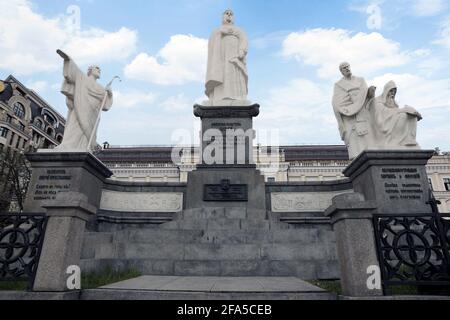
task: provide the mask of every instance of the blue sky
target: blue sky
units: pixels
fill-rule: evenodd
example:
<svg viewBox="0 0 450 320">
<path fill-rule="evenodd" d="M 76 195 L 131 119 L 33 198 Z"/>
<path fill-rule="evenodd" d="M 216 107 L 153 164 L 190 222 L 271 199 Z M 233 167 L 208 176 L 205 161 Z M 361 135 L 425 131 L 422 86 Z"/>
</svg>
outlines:
<svg viewBox="0 0 450 320">
<path fill-rule="evenodd" d="M 67 113 L 64 98 L 60 92 L 62 61 L 54 52 L 61 47 L 85 70 L 90 64 L 100 64 L 103 72 L 101 83 L 105 84 L 115 75 L 120 75 L 124 82 L 114 84 L 115 100 L 113 108 L 102 117 L 98 142 L 107 141 L 114 145 L 156 145 L 178 143 L 177 136 L 182 133 L 187 143 L 198 136 L 199 122 L 192 116 L 192 105 L 203 100 L 207 39 L 214 28 L 220 25 L 222 12 L 229 7 L 235 11 L 237 25 L 246 31 L 250 40 L 248 63 L 250 78 L 249 99 L 261 105 L 261 115 L 255 122 L 262 144 L 267 130 L 272 138 L 268 143 L 293 144 L 341 144 L 331 105 L 333 83 L 339 80 L 338 64 L 344 60 L 351 62 L 355 75 L 366 77 L 367 83 L 376 85 L 380 94 L 385 83 L 394 79 L 399 85 L 399 103 L 416 107 L 425 116 L 418 129 L 418 139 L 423 148 L 439 147 L 443 150 L 450 150 L 450 123 L 450 0 L 331 1 L 257 0 L 168 0 L 164 1 L 132 0 L 127 1 L 93 0 L 0 0 L 3 18 L 0 22 L 0 79 L 12 74 L 37 92 L 63 115 Z"/>
</svg>

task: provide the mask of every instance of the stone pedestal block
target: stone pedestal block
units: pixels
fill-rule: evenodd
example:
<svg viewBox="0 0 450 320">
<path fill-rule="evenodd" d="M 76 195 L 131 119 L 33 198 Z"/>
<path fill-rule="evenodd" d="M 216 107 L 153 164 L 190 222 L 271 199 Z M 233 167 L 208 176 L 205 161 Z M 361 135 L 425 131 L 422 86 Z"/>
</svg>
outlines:
<svg viewBox="0 0 450 320">
<path fill-rule="evenodd" d="M 264 178 L 256 168 L 253 159 L 253 142 L 255 135 L 253 128 L 253 118 L 259 115 L 260 106 L 256 104 L 249 106 L 219 106 L 211 107 L 194 105 L 194 115 L 202 119 L 202 144 L 201 157 L 202 161 L 195 171 L 188 174 L 188 179 L 186 199 L 186 209 L 223 207 L 224 208 L 247 208 L 248 219 L 266 219 L 265 183 Z"/>
<path fill-rule="evenodd" d="M 349 177 L 353 185 L 354 191 L 363 195 L 366 200 L 374 200 L 377 204 L 377 213 L 383 214 L 422 213 L 431 213 L 431 207 L 427 203 L 430 198 L 430 190 L 426 168 L 427 161 L 433 156 L 434 151 L 414 151 L 365 151 L 356 158 L 344 171 L 345 176 Z"/>
<path fill-rule="evenodd" d="M 361 194 L 354 193 L 340 195 L 333 199 L 333 205 L 325 211 L 325 215 L 331 217 L 332 222 L 336 237 L 337 250 L 341 274 L 341 284 L 344 296 L 359 297 L 379 296 L 383 295 L 382 290 L 374 289 L 369 289 L 367 284 L 370 274 L 368 274 L 368 268 L 374 266 L 379 266 L 376 249 L 372 220 L 373 213 L 376 209 L 376 201 L 366 201 Z"/>
<path fill-rule="evenodd" d="M 112 173 L 103 163 L 90 153 L 71 153 L 53 152 L 49 151 L 45 152 L 34 153 L 26 155 L 32 166 L 32 176 L 25 204 L 25 211 L 37 213 L 46 211 L 42 205 L 60 200 L 62 195 L 66 193 L 77 193 L 81 196 L 87 197 L 87 203 L 95 207 L 99 206 L 102 194 L 103 183 L 105 179 L 111 177 Z"/>
<path fill-rule="evenodd" d="M 253 142 L 255 135 L 253 128 L 253 118 L 259 115 L 260 106 L 256 104 L 251 106 L 246 106 L 208 107 L 197 105 L 194 106 L 194 115 L 202 119 L 202 130 L 201 134 L 202 146 L 202 164 L 211 165 L 244 165 L 253 163 Z M 213 159 L 209 157 L 212 153 Z"/>
<path fill-rule="evenodd" d="M 247 208 L 248 218 L 255 219 L 266 219 L 265 213 L 266 211 L 265 186 L 264 176 L 253 166 L 234 166 L 230 167 L 224 166 L 199 166 L 197 170 L 189 173 L 188 178 L 186 198 L 186 209 L 203 208 L 216 208 L 220 207 L 229 208 Z"/>
<path fill-rule="evenodd" d="M 25 211 L 46 213 L 49 217 L 41 255 L 36 275 L 34 286 L 35 291 L 59 292 L 68 290 L 66 283 L 68 277 L 66 273 L 69 266 L 79 265 L 86 222 L 97 213 L 102 195 L 103 183 L 112 173 L 96 157 L 89 153 L 64 153 L 48 151 L 26 155 L 32 165 L 32 177 L 25 206 Z"/>
<path fill-rule="evenodd" d="M 34 291 L 51 292 L 61 292 L 68 291 L 67 282 L 68 274 L 66 273 L 69 266 L 79 266 L 80 262 L 85 226 L 90 216 L 96 213 L 97 209 L 81 200 L 77 201 L 72 197 L 67 197 L 67 199 L 52 202 L 45 206 L 49 218 L 42 250 L 33 288 Z"/>
</svg>

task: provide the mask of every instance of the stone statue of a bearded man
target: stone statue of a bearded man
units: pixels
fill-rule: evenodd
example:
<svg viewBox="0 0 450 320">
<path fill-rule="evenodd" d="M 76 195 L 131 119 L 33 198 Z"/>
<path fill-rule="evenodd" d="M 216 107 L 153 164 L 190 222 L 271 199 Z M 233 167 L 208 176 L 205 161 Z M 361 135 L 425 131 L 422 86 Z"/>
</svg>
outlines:
<svg viewBox="0 0 450 320">
<path fill-rule="evenodd" d="M 416 139 L 417 124 L 422 118 L 421 114 L 416 110 L 408 105 L 401 109 L 395 100 L 397 92 L 397 86 L 392 80 L 385 85 L 383 94 L 376 99 L 376 103 L 374 111 L 375 117 L 375 126 L 380 148 L 385 149 L 397 150 L 398 149 L 421 149 Z"/>
<path fill-rule="evenodd" d="M 252 104 L 247 100 L 248 88 L 248 75 L 247 71 L 246 58 L 248 50 L 248 42 L 247 37 L 244 31 L 234 25 L 234 13 L 230 10 L 226 10 L 223 15 L 223 25 L 212 33 L 209 41 L 208 56 L 208 62 L 205 94 L 209 97 L 209 101 L 204 104 L 211 106 L 242 106 Z"/>
<path fill-rule="evenodd" d="M 353 75 L 349 63 L 344 62 L 340 66 L 340 70 L 343 76 L 343 78 L 335 84 L 333 99 L 332 103 L 334 111 L 339 127 L 342 139 L 347 145 L 350 159 L 356 158 L 362 151 L 376 148 L 376 144 L 373 127 L 373 123 L 370 110 L 373 108 L 373 104 L 376 88 L 374 87 L 368 87 L 364 79 Z"/>
<path fill-rule="evenodd" d="M 94 150 L 96 145 L 96 135 L 99 113 L 102 111 L 107 111 L 111 108 L 113 101 L 113 95 L 110 87 L 105 88 L 97 82 L 101 75 L 100 67 L 94 66 L 89 67 L 87 75 L 81 71 L 72 59 L 67 54 L 60 50 L 56 51 L 64 60 L 64 68 L 63 72 L 64 78 L 61 93 L 66 96 L 66 102 L 69 110 L 62 144 L 54 149 L 60 151 L 78 151 L 85 152 Z"/>
</svg>

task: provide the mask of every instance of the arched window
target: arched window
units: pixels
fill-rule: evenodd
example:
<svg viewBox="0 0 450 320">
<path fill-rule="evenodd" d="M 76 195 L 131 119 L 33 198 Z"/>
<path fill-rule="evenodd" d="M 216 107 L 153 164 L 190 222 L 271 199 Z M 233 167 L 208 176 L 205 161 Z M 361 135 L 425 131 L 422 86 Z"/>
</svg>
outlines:
<svg viewBox="0 0 450 320">
<path fill-rule="evenodd" d="M 46 110 L 44 110 L 43 114 L 44 120 L 51 124 L 53 126 L 55 126 L 57 121 L 56 121 L 55 117 Z"/>
<path fill-rule="evenodd" d="M 48 135 L 53 137 L 54 132 L 52 128 L 50 127 L 48 127 L 46 132 Z"/>
<path fill-rule="evenodd" d="M 15 115 L 21 119 L 23 119 L 25 116 L 25 108 L 20 102 L 16 102 L 13 107 L 13 111 Z"/>
<path fill-rule="evenodd" d="M 60 135 L 59 134 L 56 138 L 56 140 L 60 143 L 62 143 L 63 139 L 64 138 Z"/>
<path fill-rule="evenodd" d="M 0 127 L 0 137 L 5 138 L 6 138 L 9 131 L 8 129 L 4 127 Z"/>
<path fill-rule="evenodd" d="M 42 129 L 43 123 L 40 119 L 36 119 L 38 120 L 35 120 L 35 126 L 41 129 Z"/>
</svg>

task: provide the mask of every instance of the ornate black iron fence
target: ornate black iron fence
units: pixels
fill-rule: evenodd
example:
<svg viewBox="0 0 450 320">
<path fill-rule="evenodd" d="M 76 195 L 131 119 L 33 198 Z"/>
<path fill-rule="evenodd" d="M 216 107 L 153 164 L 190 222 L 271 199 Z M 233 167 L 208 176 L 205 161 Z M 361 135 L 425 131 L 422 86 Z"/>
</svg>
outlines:
<svg viewBox="0 0 450 320">
<path fill-rule="evenodd" d="M 439 286 L 446 288 L 450 287 L 450 216 L 436 213 L 427 215 L 408 214 L 400 215 L 374 215 L 374 222 L 375 235 L 383 285 L 386 294 L 390 286 L 405 285 L 417 286 L 418 288 Z"/>
<path fill-rule="evenodd" d="M 42 214 L 26 214 L 0 213 L 0 281 L 27 281 L 28 285 L 28 290 L 32 290 L 41 252 L 43 242 L 48 218 Z"/>
</svg>

